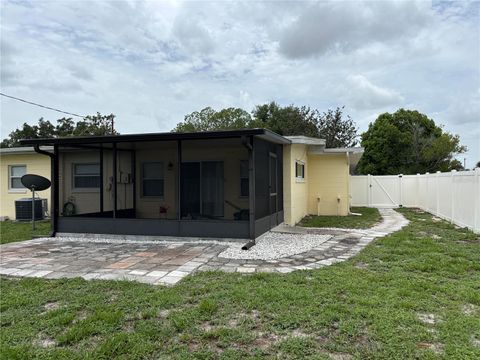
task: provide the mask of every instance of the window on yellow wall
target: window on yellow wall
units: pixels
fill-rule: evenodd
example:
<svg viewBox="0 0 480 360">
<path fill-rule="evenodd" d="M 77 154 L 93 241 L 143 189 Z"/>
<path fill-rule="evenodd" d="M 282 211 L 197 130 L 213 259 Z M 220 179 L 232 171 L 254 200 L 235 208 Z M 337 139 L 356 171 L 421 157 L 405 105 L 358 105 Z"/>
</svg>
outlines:
<svg viewBox="0 0 480 360">
<path fill-rule="evenodd" d="M 16 190 L 26 189 L 25 188 L 21 182 L 21 177 L 26 174 L 26 165 L 11 165 L 9 171 L 9 189 Z"/>
<path fill-rule="evenodd" d="M 305 165 L 303 162 L 297 161 L 295 163 L 295 175 L 296 179 L 300 180 L 304 180 L 305 178 Z"/>
<path fill-rule="evenodd" d="M 164 167 L 163 162 L 145 162 L 142 166 L 142 196 L 147 197 L 164 197 Z"/>
</svg>

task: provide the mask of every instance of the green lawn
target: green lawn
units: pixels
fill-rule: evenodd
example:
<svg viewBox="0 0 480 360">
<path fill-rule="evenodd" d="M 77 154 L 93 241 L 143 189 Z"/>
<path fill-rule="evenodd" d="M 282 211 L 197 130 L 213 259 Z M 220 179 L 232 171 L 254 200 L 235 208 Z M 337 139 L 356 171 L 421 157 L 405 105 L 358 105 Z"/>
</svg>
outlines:
<svg viewBox="0 0 480 360">
<path fill-rule="evenodd" d="M 203 273 L 187 277 L 175 287 L 156 287 L 131 282 L 26 279 L 16 280 L 2 278 L 0 299 L 1 325 L 0 357 L 6 359 L 114 359 L 218 359 L 270 358 L 291 359 L 480 359 L 480 237 L 466 230 L 457 229 L 442 221 L 433 221 L 431 215 L 402 208 L 402 213 L 412 221 L 410 225 L 397 233 L 375 241 L 353 259 L 317 270 L 299 271 L 284 275 L 259 273 L 249 275 L 218 273 Z"/>
<path fill-rule="evenodd" d="M 11 242 L 27 240 L 32 239 L 33 236 L 38 236 L 49 235 L 51 227 L 50 221 L 36 221 L 36 230 L 32 232 L 32 226 L 31 222 L 24 222 L 4 221 L 0 223 L 0 244 L 10 243 Z"/>
<path fill-rule="evenodd" d="M 361 216 L 356 215 L 340 216 L 308 216 L 301 220 L 299 224 L 300 226 L 311 227 L 325 227 L 348 228 L 362 229 L 371 227 L 382 220 L 378 210 L 379 209 L 366 207 L 352 207 L 351 212 L 361 214 Z"/>
</svg>

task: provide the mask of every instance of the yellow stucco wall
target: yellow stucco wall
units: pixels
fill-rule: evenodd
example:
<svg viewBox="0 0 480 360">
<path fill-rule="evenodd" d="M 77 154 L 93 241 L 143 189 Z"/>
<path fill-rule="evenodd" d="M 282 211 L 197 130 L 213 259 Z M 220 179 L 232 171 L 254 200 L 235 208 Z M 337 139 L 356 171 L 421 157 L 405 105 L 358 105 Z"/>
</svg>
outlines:
<svg viewBox="0 0 480 360">
<path fill-rule="evenodd" d="M 348 215 L 349 209 L 349 168 L 346 154 L 326 154 L 316 155 L 308 154 L 308 146 L 301 144 L 284 145 L 284 222 L 288 225 L 294 225 L 307 215 Z M 305 182 L 295 178 L 295 161 L 303 162 L 305 166 Z"/>
<path fill-rule="evenodd" d="M 283 157 L 284 165 L 284 173 L 283 177 L 284 187 L 284 222 L 290 225 L 293 225 L 299 222 L 302 218 L 308 214 L 307 210 L 308 192 L 308 184 L 307 179 L 309 172 L 309 167 L 307 155 L 307 146 L 302 144 L 294 144 L 290 145 L 285 145 Z M 295 164 L 297 160 L 305 164 L 305 180 L 296 179 L 295 174 Z"/>
<path fill-rule="evenodd" d="M 348 161 L 345 154 L 331 155 L 308 155 L 309 172 L 307 177 L 308 187 L 308 213 L 314 215 L 348 215 L 349 209 L 349 196 L 348 192 L 349 170 Z"/>
<path fill-rule="evenodd" d="M 25 188 L 25 190 L 9 189 L 9 167 L 13 165 L 26 165 L 26 169 L 27 173 L 40 175 L 50 179 L 51 172 L 50 171 L 50 158 L 49 156 L 34 153 L 30 154 L 0 154 L 0 216 L 7 216 L 11 219 L 15 219 L 15 200 L 27 197 L 31 197 L 31 192 Z M 48 205 L 50 211 L 50 189 L 36 193 L 39 197 L 48 199 Z"/>
</svg>

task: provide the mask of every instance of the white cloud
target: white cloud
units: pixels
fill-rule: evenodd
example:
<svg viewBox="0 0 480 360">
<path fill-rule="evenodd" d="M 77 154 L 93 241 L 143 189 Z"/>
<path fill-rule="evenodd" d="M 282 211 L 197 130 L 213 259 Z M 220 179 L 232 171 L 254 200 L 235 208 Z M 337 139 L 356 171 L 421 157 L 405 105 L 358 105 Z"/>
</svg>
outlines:
<svg viewBox="0 0 480 360">
<path fill-rule="evenodd" d="M 480 81 L 479 2 L 434 3 L 424 2 L 255 2 L 105 1 L 99 2 L 43 1 L 29 2 L 1 1 L 1 88 L 3 92 L 77 113 L 89 114 L 97 111 L 116 114 L 118 130 L 123 133 L 134 132 L 168 131 L 189 112 L 208 106 L 217 108 L 235 106 L 251 110 L 254 105 L 273 100 L 286 104 L 309 105 L 322 110 L 343 105 L 363 130 L 381 112 L 394 111 L 400 106 L 416 108 L 444 124 L 446 129 L 459 133 L 470 148 L 477 148 L 471 134 L 478 130 L 478 85 Z M 1 98 L 1 130 L 3 136 L 25 121 L 34 122 L 41 116 L 53 120 L 62 115 Z M 473 153 L 471 162 L 480 155 Z"/>
<path fill-rule="evenodd" d="M 374 84 L 363 75 L 351 75 L 347 77 L 346 91 L 348 98 L 355 108 L 362 110 L 367 109 L 380 109 L 394 105 L 400 108 L 404 98 L 394 90 L 383 87 Z"/>
</svg>

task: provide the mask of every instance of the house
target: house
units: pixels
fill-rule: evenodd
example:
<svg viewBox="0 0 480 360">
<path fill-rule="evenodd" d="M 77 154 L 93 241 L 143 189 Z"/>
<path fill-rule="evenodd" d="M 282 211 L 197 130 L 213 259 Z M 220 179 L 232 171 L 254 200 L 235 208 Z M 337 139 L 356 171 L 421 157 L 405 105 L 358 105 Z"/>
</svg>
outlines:
<svg viewBox="0 0 480 360">
<path fill-rule="evenodd" d="M 302 136 L 285 136 L 291 143 L 284 146 L 284 222 L 288 225 L 294 225 L 307 215 L 328 215 L 347 216 L 350 211 L 350 191 L 349 187 L 350 175 L 358 163 L 363 153 L 363 148 L 358 147 L 348 148 L 325 148 L 325 140 L 321 139 Z"/>
<path fill-rule="evenodd" d="M 23 186 L 20 180 L 22 176 L 28 173 L 35 174 L 50 178 L 50 159 L 47 157 L 34 151 L 34 147 L 17 147 L 13 148 L 0 148 L 0 217 L 3 218 L 15 219 L 15 201 L 27 197 L 31 197 L 30 191 Z M 48 211 L 50 195 L 50 189 L 36 193 L 40 198 L 47 199 L 47 205 L 45 210 Z M 46 147 L 46 151 L 52 151 L 54 148 Z"/>
<path fill-rule="evenodd" d="M 303 137 L 285 137 L 264 129 L 241 130 L 189 133 L 160 133 L 23 140 L 24 145 L 33 145 L 36 151 L 52 159 L 52 220 L 54 232 L 130 235 L 207 237 L 253 239 L 281 223 L 293 225 L 307 214 L 347 215 L 349 210 L 349 167 L 357 161 L 361 153 L 358 149 L 325 149 L 325 140 Z M 44 146 L 54 147 L 52 153 L 43 150 Z"/>
</svg>

